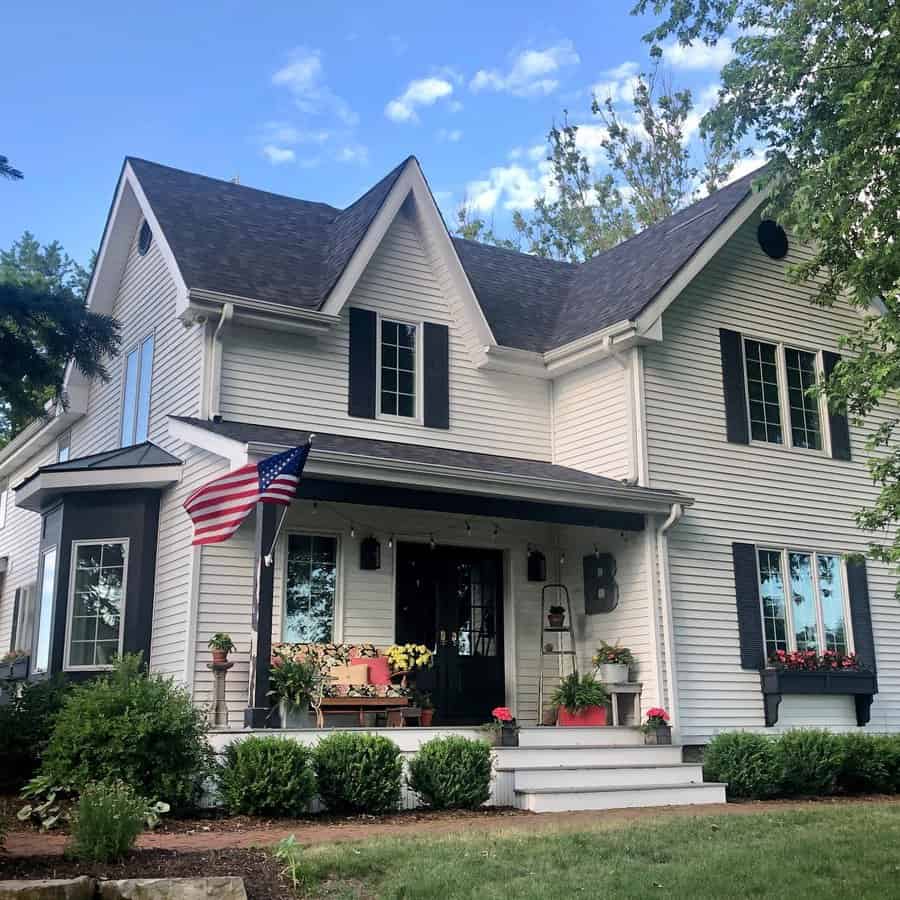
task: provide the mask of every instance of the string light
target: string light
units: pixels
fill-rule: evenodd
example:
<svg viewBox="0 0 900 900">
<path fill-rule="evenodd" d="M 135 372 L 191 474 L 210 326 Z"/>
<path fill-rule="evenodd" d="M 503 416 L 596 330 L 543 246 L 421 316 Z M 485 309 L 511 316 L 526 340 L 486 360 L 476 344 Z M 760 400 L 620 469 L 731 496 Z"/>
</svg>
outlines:
<svg viewBox="0 0 900 900">
<path fill-rule="evenodd" d="M 594 544 L 594 553 L 595 559 L 599 559 L 600 553 L 599 546 L 596 544 Z"/>
<path fill-rule="evenodd" d="M 353 540 L 356 536 L 355 526 L 351 523 L 350 532 L 349 532 L 351 540 L 352 538 Z"/>
<path fill-rule="evenodd" d="M 566 564 L 566 555 L 564 551 L 563 551 L 560 556 L 559 561 L 561 566 L 565 566 Z"/>
<path fill-rule="evenodd" d="M 500 531 L 499 527 L 495 524 L 493 528 L 492 537 L 492 541 L 496 541 Z"/>
<path fill-rule="evenodd" d="M 316 515 L 318 511 L 318 503 L 317 501 L 313 501 L 312 506 L 311 515 Z"/>
<path fill-rule="evenodd" d="M 432 551 L 436 548 L 436 542 L 433 534 L 430 535 L 429 546 Z"/>
<path fill-rule="evenodd" d="M 388 539 L 387 546 L 389 550 L 393 548 L 394 538 L 393 533 Z"/>
<path fill-rule="evenodd" d="M 469 521 L 465 521 L 465 528 L 466 534 L 467 536 L 471 535 L 472 530 Z"/>
</svg>

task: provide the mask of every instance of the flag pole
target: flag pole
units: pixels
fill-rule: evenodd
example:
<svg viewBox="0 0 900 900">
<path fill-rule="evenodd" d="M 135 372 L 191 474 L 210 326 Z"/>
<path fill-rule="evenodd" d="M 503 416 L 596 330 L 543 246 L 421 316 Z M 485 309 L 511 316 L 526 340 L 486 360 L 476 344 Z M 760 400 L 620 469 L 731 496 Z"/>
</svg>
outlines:
<svg viewBox="0 0 900 900">
<path fill-rule="evenodd" d="M 272 567 L 274 560 L 274 551 L 290 506 L 286 505 L 283 511 L 279 522 L 275 531 L 269 552 L 264 556 L 263 560 L 265 567 Z M 307 445 L 311 447 L 315 434 L 311 433 L 308 438 Z"/>
</svg>

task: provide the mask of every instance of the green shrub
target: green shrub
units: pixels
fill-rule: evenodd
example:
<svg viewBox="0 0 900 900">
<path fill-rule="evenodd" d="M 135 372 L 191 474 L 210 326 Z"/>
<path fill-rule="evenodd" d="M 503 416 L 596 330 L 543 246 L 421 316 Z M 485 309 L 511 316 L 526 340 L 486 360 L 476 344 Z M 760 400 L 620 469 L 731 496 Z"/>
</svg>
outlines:
<svg viewBox="0 0 900 900">
<path fill-rule="evenodd" d="M 886 775 L 884 788 L 887 792 L 896 793 L 900 792 L 900 735 L 894 734 L 889 736 L 884 735 L 874 737 L 879 747 Z"/>
<path fill-rule="evenodd" d="M 8 703 L 0 707 L 0 792 L 17 792 L 34 774 L 39 766 L 67 691 L 66 683 L 60 676 L 50 680 L 24 684 L 18 694 L 11 697 Z"/>
<path fill-rule="evenodd" d="M 41 773 L 53 783 L 70 786 L 76 793 L 92 782 L 119 779 L 132 786 L 142 797 L 168 802 L 173 808 L 186 808 L 196 800 L 203 778 L 211 769 L 212 754 L 205 736 L 205 723 L 201 711 L 194 707 L 188 694 L 169 679 L 158 675 L 146 675 L 139 654 L 120 659 L 110 674 L 73 688 L 64 701 L 42 762 Z"/>
<path fill-rule="evenodd" d="M 888 766 L 888 755 L 887 750 L 890 739 L 857 733 L 851 733 L 840 737 L 842 760 L 837 779 L 837 786 L 840 790 L 852 793 L 877 792 L 886 792 L 892 789 Z"/>
<path fill-rule="evenodd" d="M 703 760 L 704 780 L 727 783 L 727 792 L 730 797 L 751 798 L 764 798 L 776 795 L 780 788 L 780 772 L 775 741 L 762 735 L 749 732 L 725 732 L 716 736 L 706 747 Z"/>
<path fill-rule="evenodd" d="M 303 814 L 315 793 L 315 778 L 311 764 L 312 754 L 309 748 L 295 741 L 278 737 L 249 737 L 228 745 L 225 754 L 225 763 L 221 773 L 220 787 L 223 800 L 230 812 L 254 815 L 295 816 Z"/>
<path fill-rule="evenodd" d="M 476 809 L 486 802 L 490 794 L 491 762 L 490 746 L 485 742 L 456 736 L 435 738 L 423 744 L 409 765 L 409 785 L 421 797 L 425 804 L 437 809 Z"/>
<path fill-rule="evenodd" d="M 314 765 L 320 798 L 330 811 L 342 813 L 382 813 L 396 808 L 400 798 L 402 771 L 402 762 L 399 748 L 386 737 L 356 733 L 335 733 L 320 741 L 313 750 Z"/>
<path fill-rule="evenodd" d="M 812 729 L 797 729 L 783 733 L 777 743 L 777 754 L 782 792 L 789 795 L 827 795 L 833 791 L 843 761 L 842 742 L 838 736 L 827 731 Z"/>
<path fill-rule="evenodd" d="M 72 825 L 72 855 L 81 859 L 104 863 L 121 859 L 131 848 L 142 830 L 147 802 L 122 781 L 90 783 L 84 787 L 78 802 Z"/>
</svg>

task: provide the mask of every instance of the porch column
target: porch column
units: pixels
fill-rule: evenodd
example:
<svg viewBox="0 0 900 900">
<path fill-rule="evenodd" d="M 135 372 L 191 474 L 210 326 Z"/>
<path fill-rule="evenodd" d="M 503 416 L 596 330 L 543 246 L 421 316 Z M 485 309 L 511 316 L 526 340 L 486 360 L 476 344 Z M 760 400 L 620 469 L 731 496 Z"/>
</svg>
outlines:
<svg viewBox="0 0 900 900">
<path fill-rule="evenodd" d="M 258 728 L 279 726 L 277 709 L 273 711 L 268 694 L 270 687 L 269 677 L 272 637 L 274 580 L 274 566 L 264 565 L 264 558 L 271 547 L 275 535 L 277 518 L 281 508 L 273 504 L 258 504 L 256 513 L 255 592 L 251 623 L 251 646 L 248 706 L 245 710 L 244 721 L 245 727 Z"/>
</svg>

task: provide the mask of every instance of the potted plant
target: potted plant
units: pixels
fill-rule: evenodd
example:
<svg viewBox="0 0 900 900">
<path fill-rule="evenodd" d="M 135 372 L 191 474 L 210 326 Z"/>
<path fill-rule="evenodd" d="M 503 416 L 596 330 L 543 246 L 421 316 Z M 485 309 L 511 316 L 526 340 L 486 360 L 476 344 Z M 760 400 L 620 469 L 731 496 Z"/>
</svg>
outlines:
<svg viewBox="0 0 900 900">
<path fill-rule="evenodd" d="M 558 605 L 549 606 L 548 613 L 548 623 L 549 627 L 558 629 L 564 627 L 565 619 L 565 607 Z"/>
<path fill-rule="evenodd" d="M 650 708 L 647 713 L 646 722 L 640 727 L 644 734 L 645 744 L 656 745 L 670 745 L 672 741 L 671 728 L 669 724 L 669 716 L 666 710 L 662 708 Z"/>
<path fill-rule="evenodd" d="M 28 665 L 30 656 L 29 652 L 23 649 L 13 649 L 3 656 L 0 660 L 0 673 L 4 679 L 13 680 L 24 680 L 28 674 Z"/>
<path fill-rule="evenodd" d="M 605 726 L 607 722 L 607 704 L 610 697 L 602 684 L 594 679 L 590 673 L 580 677 L 575 671 L 561 681 L 553 694 L 552 702 L 557 711 L 557 725 L 566 727 L 575 726 Z"/>
<path fill-rule="evenodd" d="M 421 727 L 431 727 L 434 715 L 434 709 L 432 699 L 430 694 L 426 692 L 416 692 L 415 699 L 415 703 L 421 710 L 419 722 Z"/>
<path fill-rule="evenodd" d="M 391 667 L 392 677 L 400 679 L 400 686 L 404 688 L 408 687 L 411 678 L 417 669 L 424 669 L 431 666 L 433 654 L 425 645 L 408 643 L 403 645 L 391 645 L 386 649 L 384 654 L 388 659 Z"/>
<path fill-rule="evenodd" d="M 492 710 L 493 720 L 495 727 L 499 729 L 500 735 L 500 746 L 509 747 L 517 747 L 519 743 L 518 736 L 518 728 L 516 720 L 508 707 L 497 707 Z"/>
<path fill-rule="evenodd" d="M 229 653 L 236 648 L 229 634 L 218 632 L 211 637 L 208 642 L 208 646 L 212 652 L 212 660 L 214 664 L 222 664 L 226 662 Z"/>
<path fill-rule="evenodd" d="M 283 648 L 274 648 L 271 659 L 270 678 L 271 689 L 268 694 L 277 700 L 283 728 L 307 728 L 315 726 L 315 718 L 310 712 L 310 703 L 315 695 L 321 679 L 321 671 L 315 660 L 300 652 L 295 652 L 289 645 Z"/>
<path fill-rule="evenodd" d="M 617 643 L 613 645 L 601 640 L 601 646 L 594 652 L 593 663 L 597 668 L 597 675 L 602 682 L 610 684 L 628 683 L 629 679 L 629 669 L 635 662 L 632 652 L 627 647 L 622 647 Z"/>
</svg>

